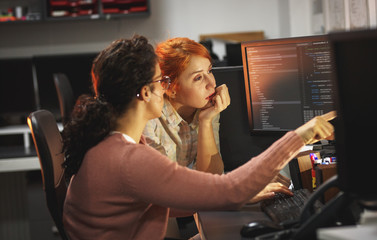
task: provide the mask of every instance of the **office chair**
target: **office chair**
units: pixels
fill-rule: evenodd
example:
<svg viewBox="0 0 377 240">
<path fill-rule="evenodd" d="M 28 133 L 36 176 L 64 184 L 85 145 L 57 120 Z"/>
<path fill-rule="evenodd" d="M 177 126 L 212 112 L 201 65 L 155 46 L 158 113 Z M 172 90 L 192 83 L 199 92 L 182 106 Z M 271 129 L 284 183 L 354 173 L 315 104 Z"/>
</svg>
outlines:
<svg viewBox="0 0 377 240">
<path fill-rule="evenodd" d="M 55 119 L 51 112 L 44 110 L 38 110 L 30 114 L 27 121 L 32 134 L 34 143 L 40 163 L 44 190 L 48 208 L 51 215 L 62 239 L 67 240 L 69 239 L 64 229 L 62 220 L 63 212 L 63 206 L 67 189 L 67 185 L 62 164 L 64 160 L 64 155 L 61 151 L 63 146 L 62 139 Z"/>
<path fill-rule="evenodd" d="M 73 91 L 72 87 L 67 76 L 63 73 L 54 73 L 53 76 L 54 82 L 56 89 L 59 101 L 60 109 L 62 120 L 63 125 L 64 125 L 68 122 L 75 103 Z"/>
</svg>

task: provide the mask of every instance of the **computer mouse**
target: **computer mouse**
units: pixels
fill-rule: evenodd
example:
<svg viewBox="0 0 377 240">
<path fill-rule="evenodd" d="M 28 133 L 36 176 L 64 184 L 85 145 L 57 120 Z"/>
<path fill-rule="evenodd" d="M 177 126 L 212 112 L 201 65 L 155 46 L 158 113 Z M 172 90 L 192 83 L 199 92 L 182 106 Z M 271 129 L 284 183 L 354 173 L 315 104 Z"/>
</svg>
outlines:
<svg viewBox="0 0 377 240">
<path fill-rule="evenodd" d="M 240 232 L 243 237 L 255 237 L 264 234 L 277 231 L 283 230 L 283 227 L 271 221 L 263 220 L 259 221 L 254 221 L 246 224 L 242 227 Z"/>
</svg>

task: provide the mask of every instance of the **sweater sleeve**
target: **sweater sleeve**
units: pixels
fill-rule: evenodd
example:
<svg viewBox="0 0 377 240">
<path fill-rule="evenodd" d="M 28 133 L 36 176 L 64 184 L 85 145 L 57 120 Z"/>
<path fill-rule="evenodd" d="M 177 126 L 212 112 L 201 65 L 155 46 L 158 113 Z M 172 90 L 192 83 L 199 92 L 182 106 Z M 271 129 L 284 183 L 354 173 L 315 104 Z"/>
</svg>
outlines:
<svg viewBox="0 0 377 240">
<path fill-rule="evenodd" d="M 208 173 L 193 170 L 178 165 L 148 146 L 137 145 L 123 158 L 128 160 L 120 166 L 122 181 L 126 188 L 132 191 L 132 196 L 139 200 L 162 206 L 190 211 L 233 209 L 239 208 L 267 185 L 272 179 L 299 151 L 304 144 L 300 137 L 293 132 L 289 132 L 263 152 L 240 167 L 227 174 L 221 175 L 215 175 Z"/>
</svg>

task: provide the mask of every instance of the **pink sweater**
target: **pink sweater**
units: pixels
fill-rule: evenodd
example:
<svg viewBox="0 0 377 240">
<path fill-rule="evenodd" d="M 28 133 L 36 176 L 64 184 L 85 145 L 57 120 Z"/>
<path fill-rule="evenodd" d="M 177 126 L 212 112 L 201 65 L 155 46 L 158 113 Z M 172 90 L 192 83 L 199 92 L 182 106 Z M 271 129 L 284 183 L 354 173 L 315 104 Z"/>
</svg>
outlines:
<svg viewBox="0 0 377 240">
<path fill-rule="evenodd" d="M 173 208 L 193 212 L 207 210 L 226 210 L 237 209 L 263 189 L 291 158 L 295 156 L 304 144 L 300 137 L 293 132 L 289 132 L 264 152 L 242 166 L 227 174 L 221 175 L 214 175 L 193 170 L 180 166 L 152 148 L 143 144 L 134 144 L 126 141 L 120 133 L 112 135 L 88 151 L 78 173 L 72 179 L 68 190 L 64 208 L 63 220 L 66 228 L 72 240 L 79 239 L 164 239 L 169 213 L 169 208 Z"/>
</svg>

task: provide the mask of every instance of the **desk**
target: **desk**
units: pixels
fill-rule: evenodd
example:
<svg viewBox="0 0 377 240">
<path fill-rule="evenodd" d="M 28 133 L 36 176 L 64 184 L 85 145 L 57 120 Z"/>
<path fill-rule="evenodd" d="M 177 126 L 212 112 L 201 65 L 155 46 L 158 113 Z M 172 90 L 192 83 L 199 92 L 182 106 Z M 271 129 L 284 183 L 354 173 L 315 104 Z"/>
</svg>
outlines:
<svg viewBox="0 0 377 240">
<path fill-rule="evenodd" d="M 225 211 L 205 212 L 201 212 L 197 213 L 196 221 L 199 232 L 202 240 L 245 240 L 248 238 L 243 238 L 240 234 L 240 230 L 244 224 L 248 223 L 252 221 L 261 220 L 269 220 L 265 213 L 261 212 L 259 204 L 245 205 L 241 210 L 237 211 Z"/>
<path fill-rule="evenodd" d="M 36 153 L 34 146 L 30 141 L 30 137 L 31 131 L 27 125 L 15 125 L 11 126 L 0 127 L 0 135 L 23 135 L 23 146 L 0 146 L 0 173 L 3 172 L 29 171 L 34 170 L 40 170 L 39 160 Z M 58 123 L 58 127 L 61 132 L 63 128 L 62 123 Z"/>
<path fill-rule="evenodd" d="M 23 134 L 24 146 L 26 148 L 30 147 L 30 145 L 29 134 L 31 133 L 29 127 L 26 125 L 10 125 L 12 126 L 8 126 L 2 127 L 0 129 L 0 135 L 14 135 Z"/>
<path fill-rule="evenodd" d="M 40 166 L 38 156 L 33 156 L 35 157 L 30 157 L 10 158 L 4 158 L 0 159 L 0 173 L 3 172 L 10 172 L 23 171 L 40 170 Z"/>
<path fill-rule="evenodd" d="M 34 146 L 31 146 L 30 139 L 30 135 L 31 133 L 29 127 L 26 125 L 14 125 L 10 126 L 0 127 L 0 135 L 23 135 L 23 145 L 17 146 L 0 146 L 0 172 L 12 172 L 21 171 L 40 170 L 39 160 L 35 151 Z"/>
<path fill-rule="evenodd" d="M 317 235 L 319 240 L 338 240 L 342 239 L 346 240 L 357 239 L 369 240 L 373 240 L 377 239 L 377 211 L 365 210 L 360 217 L 360 224 L 356 226 L 333 227 L 331 228 L 322 228 L 317 230 Z"/>
<path fill-rule="evenodd" d="M 198 229 L 202 240 L 246 240 L 250 238 L 243 238 L 240 234 L 240 230 L 244 224 L 253 221 L 264 220 L 268 220 L 268 217 L 262 212 L 260 210 L 259 204 L 252 205 L 247 205 L 238 211 L 224 211 L 202 212 L 198 212 L 195 217 Z M 360 222 L 355 226 L 343 226 L 327 228 L 321 228 L 317 229 L 317 238 L 321 240 L 338 240 L 342 239 L 346 240 L 357 239 L 373 240 L 376 239 L 377 233 L 377 211 L 366 210 L 362 213 Z"/>
</svg>

